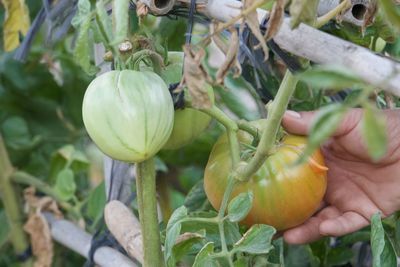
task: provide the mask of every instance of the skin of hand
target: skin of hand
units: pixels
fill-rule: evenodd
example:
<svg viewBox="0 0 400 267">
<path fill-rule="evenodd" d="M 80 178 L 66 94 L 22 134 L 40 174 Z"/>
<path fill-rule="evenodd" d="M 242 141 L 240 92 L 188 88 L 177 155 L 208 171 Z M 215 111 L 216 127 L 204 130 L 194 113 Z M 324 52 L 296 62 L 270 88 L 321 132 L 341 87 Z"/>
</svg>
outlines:
<svg viewBox="0 0 400 267">
<path fill-rule="evenodd" d="M 383 111 L 387 126 L 388 147 L 386 156 L 377 162 L 373 162 L 368 155 L 361 133 L 363 111 L 359 109 L 352 109 L 346 115 L 334 134 L 321 148 L 328 168 L 328 182 L 326 194 L 320 210 L 303 224 L 288 230 L 284 232 L 284 239 L 290 244 L 303 244 L 312 242 L 324 236 L 341 236 L 358 230 L 370 224 L 371 217 L 379 211 L 382 217 L 389 216 L 400 209 L 400 110 L 389 110 Z M 288 132 L 300 135 L 307 135 L 316 112 L 300 112 L 286 111 L 282 124 Z"/>
</svg>

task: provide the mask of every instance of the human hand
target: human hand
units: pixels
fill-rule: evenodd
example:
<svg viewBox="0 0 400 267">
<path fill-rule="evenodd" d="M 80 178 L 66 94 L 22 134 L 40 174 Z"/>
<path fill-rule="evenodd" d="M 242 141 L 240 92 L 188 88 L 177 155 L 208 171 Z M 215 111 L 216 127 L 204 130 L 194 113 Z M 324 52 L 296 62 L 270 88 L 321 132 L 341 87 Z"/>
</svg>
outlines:
<svg viewBox="0 0 400 267">
<path fill-rule="evenodd" d="M 332 137 L 322 147 L 322 152 L 325 156 L 326 164 L 329 169 L 327 191 L 320 211 L 300 226 L 285 231 L 284 238 L 288 243 L 297 244 L 309 243 L 325 236 L 341 236 L 358 230 L 368 225 L 372 216 L 378 212 L 381 212 L 382 217 L 387 217 L 400 209 L 400 110 L 383 111 L 387 121 L 388 149 L 386 156 L 378 162 L 373 162 L 368 155 L 361 133 L 361 121 L 363 113 L 362 109 L 352 109 L 345 117 Z M 283 119 L 283 126 L 290 133 L 302 135 L 307 135 L 315 114 L 314 112 L 306 112 L 296 113 L 288 110 Z"/>
</svg>

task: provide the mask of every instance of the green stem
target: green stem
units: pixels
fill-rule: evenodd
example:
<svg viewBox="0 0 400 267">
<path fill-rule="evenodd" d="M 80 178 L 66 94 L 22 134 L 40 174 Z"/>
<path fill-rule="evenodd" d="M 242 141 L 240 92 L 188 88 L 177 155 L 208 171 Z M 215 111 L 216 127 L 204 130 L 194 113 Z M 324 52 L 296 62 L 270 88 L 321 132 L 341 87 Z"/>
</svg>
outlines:
<svg viewBox="0 0 400 267">
<path fill-rule="evenodd" d="M 258 144 L 259 142 L 260 134 L 257 128 L 253 126 L 247 121 L 243 120 L 239 120 L 238 122 L 237 120 L 237 124 L 239 128 L 239 129 L 247 132 L 253 136 L 253 143 Z"/>
<path fill-rule="evenodd" d="M 165 266 L 161 249 L 160 232 L 158 222 L 158 220 L 156 190 L 156 180 L 154 159 L 150 159 L 148 160 L 137 164 L 137 175 L 136 179 L 137 187 L 137 198 L 139 210 L 139 216 L 142 229 L 144 260 L 143 267 L 160 267 Z"/>
<path fill-rule="evenodd" d="M 44 182 L 40 180 L 40 179 L 29 174 L 21 171 L 16 171 L 11 175 L 11 179 L 14 183 L 23 184 L 35 187 L 36 189 L 45 194 L 51 197 L 58 202 L 59 205 L 65 210 L 71 213 L 72 216 L 77 219 L 81 218 L 81 216 L 80 212 L 75 209 L 71 204 L 62 200 L 54 190 L 54 189 Z"/>
<path fill-rule="evenodd" d="M 214 105 L 211 109 L 203 110 L 202 111 L 213 117 L 225 126 L 227 132 L 232 164 L 232 171 L 236 169 L 240 160 L 240 144 L 237 136 L 237 132 L 239 129 L 238 124 L 227 116 L 226 114 Z M 224 226 L 224 218 L 225 212 L 234 188 L 237 181 L 230 175 L 228 179 L 228 184 L 225 190 L 223 198 L 218 214 L 218 226 L 219 230 L 222 249 L 222 253 L 227 253 L 228 250 L 225 237 Z M 230 266 L 233 266 L 232 260 L 230 255 L 226 257 L 228 261 Z"/>
<path fill-rule="evenodd" d="M 238 172 L 235 178 L 241 181 L 246 181 L 255 174 L 265 161 L 274 145 L 281 121 L 289 103 L 291 97 L 296 87 L 298 80 L 298 78 L 293 75 L 287 70 L 278 92 L 274 101 L 270 107 L 268 114 L 266 126 L 261 137 L 259 145 L 254 156 L 250 161 L 247 166 Z"/>
<path fill-rule="evenodd" d="M 10 178 L 14 170 L 12 166 L 6 149 L 1 134 L 0 136 L 0 190 L 5 212 L 8 219 L 9 224 L 10 228 L 10 239 L 13 246 L 16 254 L 21 254 L 25 252 L 29 246 L 28 238 L 23 230 L 23 213 L 21 207 L 21 203 L 19 198 L 12 183 Z M 21 264 L 21 266 L 32 266 L 31 259 Z"/>
</svg>

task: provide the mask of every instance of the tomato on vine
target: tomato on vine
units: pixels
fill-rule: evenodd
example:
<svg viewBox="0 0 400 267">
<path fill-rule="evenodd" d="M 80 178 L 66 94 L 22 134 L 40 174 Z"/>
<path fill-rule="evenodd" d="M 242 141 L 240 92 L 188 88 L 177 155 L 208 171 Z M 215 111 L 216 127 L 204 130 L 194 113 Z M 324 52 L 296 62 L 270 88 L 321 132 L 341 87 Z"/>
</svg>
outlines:
<svg viewBox="0 0 400 267">
<path fill-rule="evenodd" d="M 85 94 L 83 102 L 83 120 L 88 133 L 97 146 L 106 154 L 115 159 L 128 162 L 141 162 L 155 155 L 166 143 L 172 131 L 174 116 L 173 103 L 166 84 L 157 74 L 150 72 L 141 72 L 129 70 L 113 71 L 101 75 L 91 82 Z"/>
<path fill-rule="evenodd" d="M 242 223 L 249 226 L 256 224 L 268 224 L 279 230 L 287 229 L 303 223 L 317 210 L 325 193 L 327 182 L 326 173 L 327 169 L 324 165 L 324 159 L 320 151 L 315 151 L 309 161 L 297 166 L 292 166 L 305 148 L 307 141 L 305 137 L 290 135 L 285 135 L 257 173 L 246 182 L 237 184 L 230 199 L 243 192 L 252 191 L 254 196 L 252 209 Z M 221 203 L 231 170 L 231 161 L 228 140 L 226 135 L 222 135 L 214 146 L 211 153 L 205 170 L 204 185 L 207 196 L 214 208 L 218 209 Z M 238 136 L 240 142 L 247 147 L 252 144 L 253 137 L 245 131 L 239 131 Z M 261 131 L 264 120 L 251 123 Z"/>
</svg>

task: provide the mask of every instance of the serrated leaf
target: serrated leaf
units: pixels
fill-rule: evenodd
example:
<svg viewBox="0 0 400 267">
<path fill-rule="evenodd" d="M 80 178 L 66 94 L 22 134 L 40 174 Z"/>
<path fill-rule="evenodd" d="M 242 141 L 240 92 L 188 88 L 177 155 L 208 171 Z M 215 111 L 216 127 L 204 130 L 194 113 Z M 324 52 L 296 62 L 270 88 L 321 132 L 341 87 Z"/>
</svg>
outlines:
<svg viewBox="0 0 400 267">
<path fill-rule="evenodd" d="M 115 38 L 114 42 L 117 44 L 123 42 L 128 37 L 129 17 L 129 0 L 114 0 L 113 3 L 113 16 L 115 28 Z"/>
<path fill-rule="evenodd" d="M 55 187 L 56 188 L 54 188 L 60 198 L 66 201 L 70 200 L 74 196 L 76 189 L 76 184 L 74 180 L 74 174 L 72 170 L 68 168 L 61 170 L 57 176 Z"/>
<path fill-rule="evenodd" d="M 384 18 L 392 25 L 396 28 L 399 33 L 400 29 L 400 8 L 399 3 L 395 4 L 396 3 L 392 0 L 378 0 L 379 2 L 379 6 L 383 12 L 384 14 Z"/>
<path fill-rule="evenodd" d="M 312 25 L 314 24 L 317 17 L 317 10 L 319 2 L 319 0 L 292 0 L 290 7 L 291 23 L 291 28 L 295 28 L 301 23 Z"/>
<path fill-rule="evenodd" d="M 91 8 L 91 5 L 89 0 L 79 0 L 77 6 L 77 11 L 71 22 L 72 26 L 77 29 L 79 28 L 79 27 L 84 21 L 90 12 Z"/>
<path fill-rule="evenodd" d="M 4 50 L 7 51 L 12 51 L 20 45 L 20 34 L 24 35 L 28 32 L 30 25 L 29 11 L 27 5 L 25 4 L 25 0 L 1 0 L 5 10 L 5 18 L 3 26 Z"/>
<path fill-rule="evenodd" d="M 347 109 L 341 104 L 331 104 L 320 109 L 316 115 L 312 123 L 309 134 L 307 146 L 300 158 L 297 162 L 305 162 L 314 152 L 317 148 L 333 134 L 344 117 Z"/>
<path fill-rule="evenodd" d="M 233 251 L 237 252 L 241 252 L 253 254 L 267 254 L 273 247 L 271 243 L 273 235 L 277 232 L 273 227 L 266 225 L 253 225 L 244 235 L 233 247 Z"/>
<path fill-rule="evenodd" d="M 193 264 L 192 267 L 206 267 L 204 266 L 211 267 L 217 267 L 219 266 L 217 262 L 209 256 L 214 253 L 214 245 L 211 241 L 204 246 L 196 256 Z"/>
<path fill-rule="evenodd" d="M 93 44 L 93 40 L 90 36 L 89 32 L 91 24 L 91 17 L 89 13 L 83 20 L 81 25 L 79 28 L 79 32 L 76 41 L 73 55 L 75 62 L 79 64 L 86 73 L 90 75 L 94 75 L 98 69 L 92 63 L 92 59 L 91 55 Z"/>
<path fill-rule="evenodd" d="M 397 258 L 393 247 L 391 243 L 386 236 L 382 223 L 380 212 L 372 216 L 371 223 L 371 245 L 373 257 L 373 267 L 388 267 L 397 266 Z"/>
<path fill-rule="evenodd" d="M 238 222 L 245 218 L 250 211 L 252 207 L 253 197 L 253 193 L 251 192 L 246 192 L 240 194 L 233 199 L 229 204 L 228 209 L 228 217 L 231 222 Z"/>
<path fill-rule="evenodd" d="M 182 226 L 180 221 L 184 218 L 187 217 L 187 210 L 185 206 L 182 206 L 174 211 L 169 220 L 167 225 L 166 232 L 165 247 L 164 254 L 165 260 L 167 263 L 170 256 L 171 258 L 173 248 L 178 237 L 180 233 L 181 229 Z"/>
<path fill-rule="evenodd" d="M 331 65 L 325 66 L 319 66 L 306 71 L 299 75 L 299 79 L 315 87 L 327 89 L 342 89 L 354 86 L 354 85 L 363 83 L 359 76 L 349 69 L 341 66 Z"/>
<path fill-rule="evenodd" d="M 387 143 L 386 122 L 384 117 L 379 113 L 377 109 L 373 109 L 370 105 L 365 105 L 364 110 L 362 121 L 362 132 L 365 143 L 369 154 L 374 161 L 378 161 L 380 159 L 386 154 L 387 150 Z"/>
</svg>

